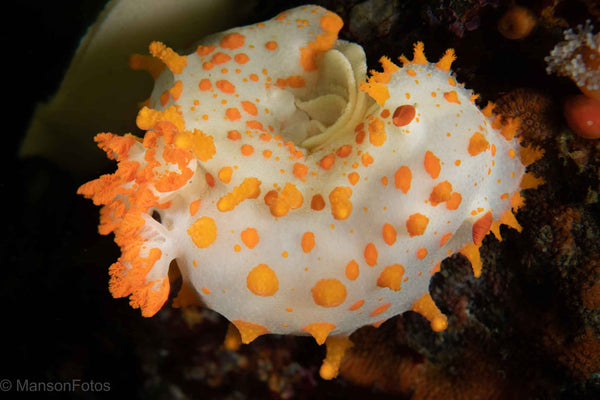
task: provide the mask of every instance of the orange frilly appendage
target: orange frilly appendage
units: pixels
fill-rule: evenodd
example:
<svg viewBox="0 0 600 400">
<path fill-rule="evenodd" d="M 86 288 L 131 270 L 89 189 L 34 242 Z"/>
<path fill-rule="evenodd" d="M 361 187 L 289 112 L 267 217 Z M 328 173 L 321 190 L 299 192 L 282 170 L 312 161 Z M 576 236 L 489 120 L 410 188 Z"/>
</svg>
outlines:
<svg viewBox="0 0 600 400">
<path fill-rule="evenodd" d="M 148 215 L 150 208 L 169 206 L 160 202 L 161 196 L 182 186 L 189 180 L 194 173 L 188 166 L 193 157 L 189 151 L 175 147 L 174 142 L 179 126 L 183 128 L 182 119 L 174 108 L 159 112 L 143 108 L 138 115 L 138 126 L 142 129 L 149 129 L 143 140 L 131 135 L 119 136 L 108 133 L 100 133 L 95 138 L 98 146 L 104 150 L 110 159 L 115 159 L 119 162 L 116 172 L 102 176 L 81 186 L 77 192 L 102 207 L 100 214 L 99 234 L 107 235 L 114 232 L 115 240 L 123 255 L 109 269 L 110 277 L 109 288 L 112 295 L 116 298 L 129 296 L 132 307 L 141 309 L 143 316 L 150 317 L 160 309 L 168 298 L 170 283 L 167 275 L 170 261 L 164 254 L 158 243 L 146 239 L 148 230 L 156 230 L 155 223 Z M 141 169 L 140 157 L 142 153 L 147 164 Z M 163 164 L 171 167 L 161 172 L 156 170 Z"/>
</svg>

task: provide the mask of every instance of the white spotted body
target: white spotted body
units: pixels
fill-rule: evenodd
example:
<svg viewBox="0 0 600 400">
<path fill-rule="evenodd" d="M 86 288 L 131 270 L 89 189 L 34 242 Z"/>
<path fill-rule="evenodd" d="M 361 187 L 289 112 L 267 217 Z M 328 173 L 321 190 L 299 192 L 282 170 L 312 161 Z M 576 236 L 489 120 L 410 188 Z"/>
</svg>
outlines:
<svg viewBox="0 0 600 400">
<path fill-rule="evenodd" d="M 189 295 L 200 297 L 205 304 L 235 323 L 245 343 L 264 333 L 311 335 L 321 344 L 329 336 L 348 335 L 365 324 L 376 324 L 412 308 L 427 317 L 437 331 L 447 324 L 428 294 L 429 279 L 444 258 L 460 250 L 472 261 L 476 275 L 482 270 L 477 249 L 490 228 L 496 233 L 500 222 L 519 228 L 510 209 L 519 205 L 520 184 L 525 172 L 515 134 L 516 124 L 501 125 L 488 108 L 481 112 L 474 103 L 475 96 L 456 82 L 449 70 L 454 55 L 449 51 L 437 65 L 428 63 L 419 44 L 412 62 L 403 57 L 401 68 L 382 58 L 383 71 L 366 78 L 365 56 L 360 46 L 335 39 L 342 22 L 336 15 L 313 5 L 288 11 L 267 22 L 216 34 L 202 41 L 195 52 L 183 57 L 158 43 L 150 51 L 168 66 L 158 79 L 148 106 L 139 112 L 138 125 L 148 132 L 143 142 L 106 133 L 96 140 L 119 160 L 119 170 L 114 176 L 93 181 L 81 187 L 79 192 L 104 205 L 101 233 L 113 232 L 124 254 L 111 268 L 111 290 L 115 297 L 127 296 L 147 317 L 155 313 L 168 298 L 168 266 L 174 258 L 185 282 L 177 303 L 185 304 Z M 160 214 L 160 224 L 149 216 Z"/>
</svg>

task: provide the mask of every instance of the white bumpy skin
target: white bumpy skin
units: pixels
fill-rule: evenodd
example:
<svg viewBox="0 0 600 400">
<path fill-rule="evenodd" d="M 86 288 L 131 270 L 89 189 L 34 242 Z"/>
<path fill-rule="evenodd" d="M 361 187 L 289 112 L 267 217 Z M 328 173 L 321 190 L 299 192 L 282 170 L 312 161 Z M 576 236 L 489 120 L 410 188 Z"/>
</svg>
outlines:
<svg viewBox="0 0 600 400">
<path fill-rule="evenodd" d="M 430 278 L 444 258 L 459 250 L 471 260 L 476 276 L 481 272 L 478 249 L 490 229 L 498 236 L 500 222 L 520 229 L 511 210 L 521 204 L 520 185 L 525 172 L 514 121 L 502 124 L 488 106 L 482 111 L 474 103 L 476 96 L 458 84 L 449 69 L 455 55 L 449 50 L 436 65 L 426 61 L 421 43 L 415 45 L 413 61 L 401 56 L 402 68 L 383 57 L 383 70 L 367 78 L 364 52 L 360 46 L 336 39 L 342 23 L 338 16 L 317 6 L 303 6 L 283 13 L 269 21 L 216 34 L 202 40 L 191 54 L 181 56 L 157 41 L 149 46 L 155 61 L 136 57 L 136 65 L 158 75 L 151 99 L 138 115 L 137 126 L 147 131 L 144 139 L 102 133 L 96 138 L 101 147 L 120 162 L 116 173 L 82 185 L 79 192 L 103 206 L 100 233 L 113 233 L 124 254 L 111 268 L 111 290 L 115 297 L 130 296 L 132 306 L 141 308 L 144 316 L 154 315 L 167 299 L 169 290 L 168 268 L 175 259 L 184 283 L 176 303 L 185 306 L 193 296 L 234 323 L 246 344 L 263 333 L 311 335 L 319 342 L 348 335 L 363 325 L 374 324 L 411 309 L 422 313 L 438 331 L 448 324 L 427 293 Z M 333 342 L 326 366 L 322 376 L 334 377 L 347 342 Z M 529 162 L 540 156 L 529 151 Z M 161 74 L 157 59 L 167 67 Z"/>
</svg>

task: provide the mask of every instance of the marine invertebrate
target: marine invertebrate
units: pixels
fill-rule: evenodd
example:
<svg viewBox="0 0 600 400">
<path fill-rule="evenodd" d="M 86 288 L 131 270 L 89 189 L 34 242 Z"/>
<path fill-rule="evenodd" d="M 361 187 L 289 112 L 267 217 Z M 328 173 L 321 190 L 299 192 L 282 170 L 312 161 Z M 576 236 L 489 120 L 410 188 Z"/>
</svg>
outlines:
<svg viewBox="0 0 600 400">
<path fill-rule="evenodd" d="M 499 20 L 497 26 L 499 32 L 508 39 L 516 40 L 517 39 L 522 39 L 528 36 L 536 25 L 536 19 L 532 12 L 528 8 L 520 6 L 514 6 L 507 11 Z"/>
<path fill-rule="evenodd" d="M 585 138 L 592 139 L 600 138 L 600 99 L 596 99 L 581 95 L 569 97 L 565 102 L 563 110 L 565 118 L 570 128 L 578 135 Z"/>
<path fill-rule="evenodd" d="M 82 185 L 78 192 L 102 206 L 99 231 L 103 234 L 113 233 L 123 255 L 110 268 L 110 292 L 116 297 L 126 297 L 148 317 L 160 310 L 169 295 L 168 266 L 176 259 L 184 283 L 176 302 L 185 304 L 194 296 L 232 321 L 245 344 L 266 333 L 312 335 L 319 344 L 327 342 L 327 355 L 320 373 L 325 378 L 334 378 L 345 350 L 351 345 L 346 336 L 362 325 L 375 324 L 412 308 L 429 319 L 434 330 L 443 330 L 447 323 L 428 293 L 429 278 L 444 257 L 460 250 L 472 262 L 475 275 L 482 273 L 478 247 L 490 229 L 498 236 L 500 223 L 520 228 L 511 210 L 521 205 L 520 188 L 532 185 L 522 160 L 533 160 L 515 137 L 518 122 L 511 120 L 504 124 L 492 114 L 492 104 L 480 111 L 474 103 L 477 96 L 462 87 L 449 71 L 455 53 L 449 49 L 436 64 L 427 62 L 422 43 L 416 43 L 412 60 L 401 56 L 402 68 L 382 57 L 383 72 L 374 72 L 367 78 L 364 52 L 360 46 L 336 39 L 343 22 L 337 15 L 317 6 L 304 6 L 283 13 L 269 21 L 206 37 L 189 55 L 180 55 L 160 42 L 153 42 L 149 49 L 154 58 L 134 57 L 134 66 L 161 72 L 146 106 L 138 113 L 137 124 L 146 133 L 143 139 L 103 132 L 95 137 L 100 147 L 118 161 L 118 171 Z"/>
<path fill-rule="evenodd" d="M 565 40 L 559 43 L 554 47 L 549 56 L 545 58 L 547 65 L 547 72 L 552 73 L 571 78 L 585 95 L 592 98 L 600 99 L 600 75 L 598 72 L 600 69 L 600 34 L 592 34 L 594 27 L 588 20 L 584 26 L 578 25 L 576 34 L 572 29 L 565 30 L 564 35 Z"/>
<path fill-rule="evenodd" d="M 554 104 L 551 97 L 547 94 L 531 88 L 518 88 L 509 92 L 495 100 L 495 105 L 494 112 L 504 118 L 518 119 L 520 121 L 519 128 L 520 137 L 527 142 L 533 141 L 538 143 L 553 136 L 556 132 L 556 115 L 559 111 L 554 109 Z"/>
</svg>

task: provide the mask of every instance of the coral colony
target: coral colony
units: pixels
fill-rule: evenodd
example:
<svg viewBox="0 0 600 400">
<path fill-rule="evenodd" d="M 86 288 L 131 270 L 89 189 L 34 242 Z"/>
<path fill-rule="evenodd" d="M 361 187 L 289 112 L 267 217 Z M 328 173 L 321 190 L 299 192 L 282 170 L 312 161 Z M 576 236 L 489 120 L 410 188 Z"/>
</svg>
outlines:
<svg viewBox="0 0 600 400">
<path fill-rule="evenodd" d="M 152 95 L 137 117 L 137 125 L 146 132 L 143 138 L 102 132 L 95 137 L 100 148 L 119 163 L 117 171 L 82 185 L 78 192 L 101 206 L 100 234 L 113 233 L 123 255 L 110 267 L 110 290 L 114 297 L 130 297 L 130 304 L 149 318 L 163 306 L 169 295 L 168 267 L 175 259 L 184 283 L 174 305 L 184 305 L 198 301 L 223 315 L 236 327 L 228 333 L 247 344 L 264 333 L 312 335 L 318 343 L 328 345 L 320 376 L 328 380 L 336 376 L 345 350 L 352 344 L 347 336 L 363 325 L 374 325 L 411 309 L 426 317 L 435 331 L 446 329 L 446 317 L 437 309 L 428 291 L 430 278 L 445 257 L 459 251 L 471 261 L 476 277 L 482 272 L 478 249 L 489 230 L 499 237 L 500 223 L 521 229 L 512 212 L 523 203 L 519 190 L 531 186 L 533 180 L 524 167 L 542 155 L 520 145 L 515 134 L 519 121 L 510 120 L 503 125 L 492 113 L 493 104 L 481 110 L 474 103 L 477 96 L 457 82 L 450 70 L 455 54 L 449 49 L 437 63 L 428 63 L 422 43 L 416 43 L 412 60 L 401 56 L 402 68 L 385 57 L 381 59 L 383 72 L 373 72 L 367 77 L 365 54 L 359 45 L 336 39 L 343 23 L 337 15 L 317 6 L 305 6 L 284 12 L 269 21 L 216 34 L 204 39 L 189 55 L 180 55 L 160 42 L 150 43 L 152 57 L 134 56 L 131 67 L 149 70 L 157 78 Z"/>
</svg>

